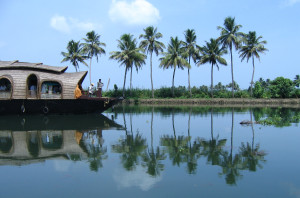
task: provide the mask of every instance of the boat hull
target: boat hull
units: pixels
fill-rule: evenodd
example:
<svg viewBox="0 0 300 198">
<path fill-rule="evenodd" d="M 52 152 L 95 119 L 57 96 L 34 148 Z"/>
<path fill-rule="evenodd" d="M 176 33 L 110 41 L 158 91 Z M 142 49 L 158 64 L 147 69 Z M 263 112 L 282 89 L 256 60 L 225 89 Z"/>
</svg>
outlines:
<svg viewBox="0 0 300 198">
<path fill-rule="evenodd" d="M 118 103 L 119 99 L 113 98 L 83 98 L 81 99 L 20 99 L 4 100 L 0 100 L 0 115 L 4 115 L 17 114 L 21 115 L 26 114 L 77 114 L 96 113 L 100 113 L 106 110 L 114 105 Z"/>
</svg>

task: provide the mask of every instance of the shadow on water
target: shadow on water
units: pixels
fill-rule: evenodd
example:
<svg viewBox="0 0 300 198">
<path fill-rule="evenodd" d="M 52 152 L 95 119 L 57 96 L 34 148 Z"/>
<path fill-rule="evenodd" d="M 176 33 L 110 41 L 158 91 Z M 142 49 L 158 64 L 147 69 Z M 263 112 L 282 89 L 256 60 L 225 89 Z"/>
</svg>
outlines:
<svg viewBox="0 0 300 198">
<path fill-rule="evenodd" d="M 220 168 L 216 174 L 224 178 L 227 185 L 236 185 L 245 171 L 256 172 L 258 168 L 263 169 L 263 165 L 266 161 L 266 153 L 260 149 L 260 145 L 255 143 L 255 128 L 253 118 L 256 122 L 266 119 L 274 119 L 274 126 L 283 127 L 300 121 L 296 119 L 300 114 L 299 109 L 239 108 L 187 107 L 120 106 L 115 108 L 114 112 L 110 112 L 112 120 L 102 115 L 84 115 L 50 116 L 45 117 L 37 116 L 18 116 L 2 117 L 0 121 L 0 165 L 25 165 L 56 158 L 75 161 L 88 161 L 90 170 L 96 172 L 103 167 L 103 162 L 113 153 L 117 154 L 125 171 L 133 171 L 140 167 L 149 175 L 158 178 L 167 167 L 168 161 L 175 167 L 184 166 L 187 174 L 196 175 L 201 158 L 208 165 Z M 250 114 L 248 129 L 252 136 L 251 141 L 244 140 L 238 144 L 235 138 L 236 134 L 234 130 L 237 128 L 235 118 L 236 113 Z M 191 127 L 191 120 L 193 116 L 210 119 L 210 129 L 208 137 L 195 136 Z M 220 138 L 220 133 L 214 133 L 214 119 L 220 115 L 225 115 L 231 119 L 230 138 Z M 124 131 L 124 135 L 109 144 L 104 144 L 105 138 L 102 131 L 113 129 Z M 135 130 L 135 116 L 146 115 L 150 120 L 150 130 L 148 124 L 143 128 Z M 168 131 L 161 133 L 156 131 L 160 124 L 159 118 L 164 118 L 168 120 Z M 184 133 L 177 133 L 177 120 L 181 122 L 183 117 L 187 118 Z M 146 129 L 150 131 L 149 142 L 143 133 Z M 159 142 L 156 146 L 154 142 Z M 225 145 L 230 143 L 230 147 Z M 126 124 L 129 119 L 129 125 Z"/>
</svg>

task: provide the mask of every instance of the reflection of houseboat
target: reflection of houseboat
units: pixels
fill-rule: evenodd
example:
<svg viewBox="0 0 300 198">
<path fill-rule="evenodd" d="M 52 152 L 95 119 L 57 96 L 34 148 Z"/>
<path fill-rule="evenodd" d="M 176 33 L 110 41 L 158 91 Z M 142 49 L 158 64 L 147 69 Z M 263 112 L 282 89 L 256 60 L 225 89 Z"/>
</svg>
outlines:
<svg viewBox="0 0 300 198">
<path fill-rule="evenodd" d="M 32 63 L 13 61 L 0 61 L 0 114 L 55 114 L 78 113 L 83 113 L 102 112 L 118 102 L 118 99 L 113 98 L 93 97 L 83 96 L 77 99 L 75 97 L 75 90 L 77 86 L 81 87 L 81 85 L 87 73 L 88 72 L 65 73 L 68 67 L 56 67 L 44 65 L 41 63 Z"/>
<path fill-rule="evenodd" d="M 36 115 L 16 116 L 3 116 L 0 121 L 0 165 L 22 165 L 40 162 L 50 159 L 64 159 L 77 161 L 78 160 L 86 160 L 94 152 L 99 152 L 103 151 L 102 146 L 103 142 L 102 131 L 114 129 L 117 130 L 123 130 L 122 126 L 109 119 L 101 114 L 97 115 L 93 114 L 85 114 L 83 115 L 58 115 L 40 116 Z"/>
</svg>

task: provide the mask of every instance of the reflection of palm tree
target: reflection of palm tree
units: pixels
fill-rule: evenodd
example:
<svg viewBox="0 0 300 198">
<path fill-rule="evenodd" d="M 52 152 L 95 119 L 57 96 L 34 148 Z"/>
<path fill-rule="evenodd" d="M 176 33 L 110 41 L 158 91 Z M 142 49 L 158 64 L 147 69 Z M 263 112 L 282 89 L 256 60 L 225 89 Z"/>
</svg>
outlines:
<svg viewBox="0 0 300 198">
<path fill-rule="evenodd" d="M 265 162 L 264 156 L 267 154 L 259 150 L 259 144 L 257 144 L 254 148 L 254 134 L 255 136 L 254 129 L 252 119 L 252 109 L 250 109 L 250 115 L 252 134 L 252 143 L 251 147 L 249 143 L 248 142 L 246 146 L 243 142 L 240 148 L 240 153 L 242 157 L 242 159 L 243 169 L 247 169 L 251 171 L 256 171 L 256 167 L 262 168 L 262 165 L 258 163 L 261 162 L 259 161 Z"/>
<path fill-rule="evenodd" d="M 255 172 L 257 168 L 256 167 L 262 168 L 263 166 L 259 163 L 261 162 L 265 162 L 264 156 L 267 154 L 264 152 L 259 150 L 259 144 L 256 145 L 254 149 L 248 142 L 246 146 L 243 142 L 240 148 L 240 153 L 242 157 L 242 165 L 243 169 L 247 169 L 251 171 Z"/>
<path fill-rule="evenodd" d="M 189 174 L 195 174 L 197 169 L 197 161 L 200 157 L 200 150 L 201 142 L 199 141 L 194 141 L 192 146 L 192 143 L 191 145 L 190 127 L 190 121 L 191 113 L 192 109 L 190 108 L 189 114 L 188 125 L 188 137 L 189 141 L 188 144 L 188 149 L 185 157 L 186 157 L 187 166 L 187 170 Z"/>
<path fill-rule="evenodd" d="M 147 167 L 147 173 L 152 176 L 158 176 L 160 175 L 160 171 L 163 171 L 164 169 L 164 164 L 161 163 L 161 160 L 165 160 L 166 157 L 164 152 L 161 152 L 160 148 L 158 147 L 157 146 L 156 151 L 154 151 L 153 146 L 150 151 L 149 149 L 144 153 L 143 158 L 144 163 L 143 166 Z"/>
<path fill-rule="evenodd" d="M 135 137 L 132 135 L 128 135 L 127 134 L 126 139 L 119 140 L 118 144 L 112 145 L 112 151 L 116 153 L 120 153 L 122 154 L 121 158 L 122 162 L 123 165 L 126 170 L 133 170 L 138 163 L 139 162 L 139 158 L 145 150 L 147 148 L 146 143 L 146 139 L 141 136 L 138 132 L 135 136 Z"/>
<path fill-rule="evenodd" d="M 90 162 L 90 170 L 97 172 L 99 168 L 102 168 L 103 166 L 102 161 L 108 158 L 107 154 L 106 156 L 107 151 L 107 147 L 92 147 L 91 151 L 88 156 L 89 157 L 88 161 Z"/>
<path fill-rule="evenodd" d="M 229 154 L 227 151 L 222 154 L 223 155 L 223 159 L 221 165 L 221 166 L 223 170 L 221 174 L 222 175 L 226 175 L 225 178 L 227 184 L 234 185 L 236 184 L 236 180 L 241 177 L 240 171 L 242 168 L 240 156 L 237 154 L 233 157 L 231 151 Z"/>
<path fill-rule="evenodd" d="M 221 155 L 223 151 L 223 147 L 225 146 L 227 140 L 225 139 L 218 140 L 218 136 L 215 140 L 214 138 L 213 131 L 213 109 L 211 109 L 211 140 L 205 141 L 206 140 L 201 140 L 201 145 L 202 143 L 203 149 L 202 154 L 207 157 L 207 162 L 211 162 L 212 165 L 220 165 L 221 163 Z"/>
<path fill-rule="evenodd" d="M 197 161 L 200 157 L 201 156 L 200 153 L 201 141 L 194 141 L 193 145 L 191 147 L 191 143 L 189 143 L 189 147 L 188 148 L 186 153 L 185 153 L 187 165 L 187 170 L 189 174 L 195 174 L 197 169 Z M 191 138 L 189 136 L 189 142 L 190 142 Z"/>
<path fill-rule="evenodd" d="M 231 136 L 231 144 L 230 153 L 226 152 L 228 151 L 222 153 L 223 157 L 223 159 L 221 165 L 223 170 L 221 174 L 222 175 L 226 175 L 225 178 L 227 184 L 234 185 L 236 184 L 236 180 L 241 176 L 239 172 L 242 168 L 241 166 L 241 162 L 240 155 L 236 154 L 233 158 L 233 137 L 234 119 L 234 110 L 232 107 L 232 117 Z"/>
<path fill-rule="evenodd" d="M 103 167 L 102 161 L 108 158 L 107 153 L 107 147 L 102 147 L 101 140 L 102 142 L 102 137 L 96 136 L 95 132 L 86 132 L 87 136 L 86 138 L 82 138 L 79 143 L 80 147 L 82 148 L 85 153 L 87 153 L 89 164 L 90 162 L 90 170 L 97 172 L 99 169 Z M 96 144 L 98 143 L 94 144 L 94 141 L 98 141 L 100 145 Z M 92 139 L 92 142 L 89 142 L 90 139 Z"/>
<path fill-rule="evenodd" d="M 147 152 L 144 153 L 143 158 L 144 163 L 143 166 L 147 167 L 147 173 L 154 177 L 160 175 L 160 171 L 163 171 L 164 169 L 164 163 L 163 165 L 160 161 L 165 159 L 166 157 L 164 152 L 161 152 L 159 147 L 156 148 L 156 152 L 154 151 L 153 144 L 153 119 L 154 107 L 152 107 L 151 122 L 151 150 L 147 149 Z"/>
<path fill-rule="evenodd" d="M 173 165 L 181 166 L 179 164 L 185 161 L 186 161 L 184 157 L 187 151 L 188 147 L 189 138 L 187 137 L 181 136 L 177 137 L 175 136 L 173 137 L 168 135 L 164 135 L 161 139 L 161 145 L 166 147 L 169 154 L 169 158 L 172 159 Z"/>
</svg>

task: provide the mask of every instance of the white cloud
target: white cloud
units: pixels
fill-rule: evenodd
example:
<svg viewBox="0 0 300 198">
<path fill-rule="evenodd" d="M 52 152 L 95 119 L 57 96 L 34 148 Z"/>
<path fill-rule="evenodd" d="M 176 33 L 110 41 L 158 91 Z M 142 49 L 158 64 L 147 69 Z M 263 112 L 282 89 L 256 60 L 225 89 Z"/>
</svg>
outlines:
<svg viewBox="0 0 300 198">
<path fill-rule="evenodd" d="M 69 33 L 70 31 L 70 27 L 68 23 L 67 24 L 67 19 L 63 16 L 56 15 L 51 18 L 50 23 L 51 27 L 52 27 L 57 30 L 64 33 Z"/>
<path fill-rule="evenodd" d="M 112 0 L 112 3 L 109 12 L 110 19 L 114 22 L 120 22 L 124 23 L 128 25 L 151 25 L 157 23 L 160 18 L 159 10 L 146 0 L 134 0 L 130 2 L 128 2 L 124 0 Z"/>
<path fill-rule="evenodd" d="M 84 22 L 77 20 L 79 19 L 71 18 L 72 17 L 67 18 L 63 16 L 57 15 L 56 15 L 51 18 L 50 23 L 51 27 L 61 32 L 65 33 L 69 33 L 74 30 L 88 31 L 95 30 L 101 27 L 100 25 L 94 23 L 88 22 Z"/>
<path fill-rule="evenodd" d="M 292 6 L 297 3 L 300 3 L 300 0 L 285 0 L 285 3 L 283 3 L 287 6 Z"/>
<path fill-rule="evenodd" d="M 113 176 L 114 179 L 118 185 L 119 189 L 120 188 L 139 187 L 141 190 L 146 191 L 150 190 L 157 182 L 161 181 L 162 177 L 160 176 L 156 177 L 152 177 L 147 174 L 146 172 L 147 170 L 141 166 L 137 166 L 135 170 L 133 171 L 122 171 L 118 169 L 115 172 Z"/>
</svg>

